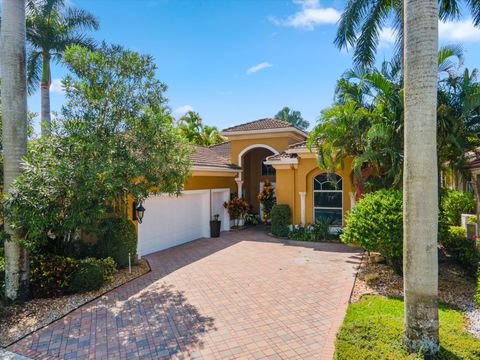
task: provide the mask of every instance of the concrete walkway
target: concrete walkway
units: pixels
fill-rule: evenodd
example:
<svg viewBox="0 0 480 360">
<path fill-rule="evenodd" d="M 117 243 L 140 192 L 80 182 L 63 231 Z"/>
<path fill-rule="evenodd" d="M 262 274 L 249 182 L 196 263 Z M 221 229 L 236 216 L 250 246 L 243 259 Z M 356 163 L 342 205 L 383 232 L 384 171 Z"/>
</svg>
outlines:
<svg viewBox="0 0 480 360">
<path fill-rule="evenodd" d="M 37 359 L 172 359 L 329 359 L 333 356 L 335 335 L 343 319 L 360 256 L 359 251 L 340 244 L 302 244 L 288 245 L 278 241 L 257 230 L 222 233 L 220 239 L 202 239 L 147 256 L 152 268 L 151 272 L 106 294 L 101 298 L 80 308 L 63 318 L 15 343 L 8 350 Z"/>
</svg>

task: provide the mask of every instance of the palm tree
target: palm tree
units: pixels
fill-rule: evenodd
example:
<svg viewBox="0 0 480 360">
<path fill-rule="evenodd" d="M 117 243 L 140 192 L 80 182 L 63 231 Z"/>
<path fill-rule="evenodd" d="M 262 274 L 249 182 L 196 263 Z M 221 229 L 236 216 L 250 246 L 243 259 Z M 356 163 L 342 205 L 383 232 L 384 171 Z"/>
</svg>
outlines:
<svg viewBox="0 0 480 360">
<path fill-rule="evenodd" d="M 221 135 L 217 128 L 213 126 L 204 125 L 202 119 L 198 112 L 190 111 L 180 118 L 178 122 L 178 126 L 180 130 L 187 140 L 191 143 L 204 146 L 209 146 L 223 142 L 225 139 Z"/>
<path fill-rule="evenodd" d="M 277 119 L 283 120 L 288 122 L 294 126 L 303 130 L 307 128 L 310 125 L 308 121 L 303 118 L 300 111 L 295 111 L 291 109 L 288 107 L 283 107 L 274 117 Z"/>
<path fill-rule="evenodd" d="M 8 191 L 12 183 L 19 174 L 21 162 L 26 153 L 27 145 L 27 87 L 25 67 L 26 50 L 25 45 L 25 0 L 3 0 L 3 19 L 1 25 L 0 38 L 2 51 L 0 53 L 1 71 L 3 132 L 2 136 L 3 144 L 4 168 L 4 191 Z M 28 294 L 28 254 L 26 250 L 20 243 L 20 233 L 9 227 L 7 222 L 5 228 L 10 237 L 10 241 L 5 241 L 5 292 L 6 298 L 12 300 L 25 299 Z"/>
<path fill-rule="evenodd" d="M 67 7 L 64 0 L 29 0 L 27 7 L 27 40 L 29 44 L 29 51 L 27 65 L 27 71 L 30 92 L 37 87 L 40 81 L 41 93 L 41 127 L 42 135 L 48 135 L 51 130 L 50 97 L 51 73 L 51 60 L 56 62 L 60 61 L 66 48 L 72 45 L 78 45 L 93 49 L 95 45 L 95 41 L 85 35 L 84 30 L 99 29 L 98 20 L 87 11 L 71 7 Z"/>
<path fill-rule="evenodd" d="M 404 145 L 405 149 L 403 186 L 404 236 L 404 286 L 405 318 L 404 341 L 410 351 L 422 351 L 428 354 L 433 354 L 439 352 L 438 317 L 438 256 L 437 251 L 438 213 L 437 148 L 436 129 L 437 123 L 438 31 L 438 4 L 436 0 L 404 0 L 404 28 L 405 32 L 404 55 Z"/>
<path fill-rule="evenodd" d="M 357 65 L 370 66 L 374 63 L 381 30 L 390 22 L 396 35 L 396 62 L 402 66 L 404 25 L 403 16 L 403 0 L 349 0 L 341 17 L 335 40 L 335 44 L 341 49 L 354 48 L 354 61 Z M 458 18 L 461 12 L 460 10 L 461 0 L 438 0 L 438 15 L 442 21 L 450 20 Z M 480 1 L 467 1 L 466 2 L 472 13 L 474 25 L 480 27 Z"/>
</svg>

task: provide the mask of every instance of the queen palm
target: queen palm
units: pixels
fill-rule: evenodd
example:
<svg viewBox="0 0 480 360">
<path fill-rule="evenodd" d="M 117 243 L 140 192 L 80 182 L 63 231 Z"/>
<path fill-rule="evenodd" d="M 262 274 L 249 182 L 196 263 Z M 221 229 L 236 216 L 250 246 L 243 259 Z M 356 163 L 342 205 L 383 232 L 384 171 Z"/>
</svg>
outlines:
<svg viewBox="0 0 480 360">
<path fill-rule="evenodd" d="M 20 174 L 20 164 L 27 150 L 27 89 L 25 67 L 25 0 L 3 0 L 3 20 L 1 24 L 0 38 L 1 48 L 0 54 L 1 70 L 3 132 L 2 136 L 4 164 L 4 191 L 8 191 L 15 178 Z M 6 223 L 6 231 L 10 237 L 9 241 L 5 241 L 5 292 L 6 298 L 12 300 L 25 299 L 28 293 L 28 254 L 26 250 L 20 243 L 20 234 Z"/>
<path fill-rule="evenodd" d="M 439 352 L 438 317 L 438 255 L 437 244 L 438 222 L 437 140 L 436 136 L 437 118 L 438 36 L 438 4 L 436 0 L 404 0 L 404 28 L 405 32 L 404 55 L 404 144 L 405 148 L 403 185 L 404 237 L 404 286 L 405 318 L 404 341 L 410 351 L 421 351 L 433 354 Z"/>
<path fill-rule="evenodd" d="M 374 63 L 381 30 L 390 22 L 393 30 L 396 34 L 396 62 L 400 65 L 402 64 L 403 50 L 403 35 L 404 31 L 403 12 L 404 0 L 349 0 L 341 17 L 335 40 L 335 44 L 342 49 L 353 47 L 354 51 L 353 55 L 355 64 L 370 66 Z M 461 14 L 461 0 L 438 0 L 438 14 L 440 19 L 444 21 L 448 20 L 457 19 Z M 465 1 L 472 14 L 474 26 L 480 26 L 480 1 L 474 0 Z"/>
<path fill-rule="evenodd" d="M 29 81 L 29 89 L 31 93 L 40 83 L 41 93 L 41 125 L 42 135 L 50 134 L 51 128 L 50 99 L 51 71 L 51 61 L 59 62 L 67 46 L 78 45 L 93 49 L 95 41 L 85 35 L 84 31 L 93 29 L 97 30 L 99 26 L 98 20 L 91 14 L 84 10 L 66 6 L 65 0 L 29 0 L 27 6 L 27 17 L 26 17 L 28 49 L 27 74 Z"/>
</svg>

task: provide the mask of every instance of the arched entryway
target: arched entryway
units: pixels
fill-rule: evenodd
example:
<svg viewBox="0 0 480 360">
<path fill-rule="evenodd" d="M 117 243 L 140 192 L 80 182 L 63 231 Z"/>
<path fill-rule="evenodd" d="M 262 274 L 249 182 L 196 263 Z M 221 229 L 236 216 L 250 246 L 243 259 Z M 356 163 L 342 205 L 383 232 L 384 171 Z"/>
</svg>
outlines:
<svg viewBox="0 0 480 360">
<path fill-rule="evenodd" d="M 278 153 L 275 149 L 269 146 L 260 144 L 256 144 L 245 148 L 239 155 L 239 164 L 242 168 L 242 177 L 241 181 L 242 195 L 250 205 L 251 204 L 255 213 L 260 213 L 260 205 L 257 197 L 264 183 L 268 181 L 275 184 L 275 169 L 270 165 L 264 164 L 265 159 L 269 156 L 274 155 Z"/>
</svg>

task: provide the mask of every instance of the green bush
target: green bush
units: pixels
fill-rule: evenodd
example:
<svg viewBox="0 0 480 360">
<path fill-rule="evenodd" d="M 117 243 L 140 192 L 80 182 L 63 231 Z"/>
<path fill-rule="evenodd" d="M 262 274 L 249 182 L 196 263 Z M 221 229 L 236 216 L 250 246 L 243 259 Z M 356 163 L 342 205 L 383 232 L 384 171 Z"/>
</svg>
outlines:
<svg viewBox="0 0 480 360">
<path fill-rule="evenodd" d="M 82 264 L 83 263 L 89 263 L 97 265 L 102 269 L 103 278 L 104 282 L 109 282 L 113 280 L 113 276 L 117 271 L 117 267 L 115 262 L 113 258 L 109 257 L 103 259 L 99 259 L 91 257 L 80 260 Z"/>
<path fill-rule="evenodd" d="M 32 258 L 30 276 L 30 288 L 33 297 L 49 297 L 61 295 L 68 291 L 72 275 L 76 270 L 78 265 L 77 260 L 69 257 L 64 257 L 53 255 L 47 256 L 39 255 Z"/>
<path fill-rule="evenodd" d="M 403 245 L 403 224 L 402 201 L 402 194 L 400 190 L 383 190 L 367 194 L 357 203 L 355 207 L 347 216 L 347 223 L 343 230 L 343 234 L 340 237 L 342 242 L 358 244 L 368 251 L 379 252 L 388 259 L 389 263 L 394 267 L 397 272 L 401 272 L 402 267 Z"/>
<path fill-rule="evenodd" d="M 289 224 L 291 224 L 291 211 L 289 206 L 285 204 L 277 204 L 273 206 L 270 214 L 271 218 L 271 231 L 273 235 L 281 237 L 287 237 L 289 233 Z"/>
<path fill-rule="evenodd" d="M 97 290 L 101 287 L 104 282 L 104 273 L 101 265 L 97 262 L 90 259 L 86 261 L 80 261 L 76 269 L 72 275 L 71 281 L 68 288 L 69 292 L 73 293 L 90 291 Z"/>
<path fill-rule="evenodd" d="M 100 237 L 97 246 L 97 258 L 104 258 L 111 257 L 116 263 L 119 268 L 128 266 L 128 260 L 129 252 L 133 262 L 137 249 L 137 232 L 134 224 L 126 218 L 112 218 L 106 219 L 101 223 Z"/>
<path fill-rule="evenodd" d="M 454 260 L 458 261 L 473 277 L 477 270 L 480 259 L 480 255 L 476 247 L 476 240 L 467 238 L 467 232 L 463 227 L 455 226 L 450 226 L 449 231 L 449 235 L 442 243 L 443 246 L 447 253 L 451 255 Z"/>
<path fill-rule="evenodd" d="M 441 208 L 444 215 L 449 225 L 460 225 L 461 221 L 461 214 L 466 213 L 475 213 L 475 201 L 472 193 L 468 192 L 459 191 L 451 190 L 443 190 L 441 198 Z"/>
</svg>

